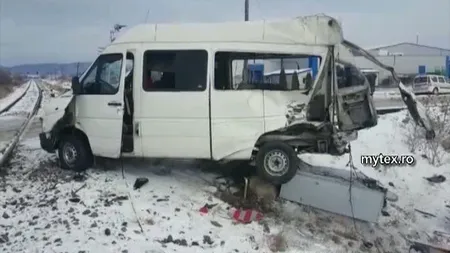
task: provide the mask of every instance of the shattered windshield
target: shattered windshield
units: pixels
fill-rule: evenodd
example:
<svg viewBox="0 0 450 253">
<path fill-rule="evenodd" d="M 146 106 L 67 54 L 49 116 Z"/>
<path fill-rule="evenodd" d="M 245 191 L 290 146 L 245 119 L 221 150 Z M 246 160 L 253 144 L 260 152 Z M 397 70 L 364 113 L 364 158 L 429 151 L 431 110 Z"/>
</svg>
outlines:
<svg viewBox="0 0 450 253">
<path fill-rule="evenodd" d="M 338 88 L 352 87 L 357 86 L 362 86 L 366 84 L 367 84 L 367 80 L 365 76 L 357 67 L 350 63 L 342 61 L 339 61 L 336 65 L 336 72 L 337 78 Z"/>
</svg>

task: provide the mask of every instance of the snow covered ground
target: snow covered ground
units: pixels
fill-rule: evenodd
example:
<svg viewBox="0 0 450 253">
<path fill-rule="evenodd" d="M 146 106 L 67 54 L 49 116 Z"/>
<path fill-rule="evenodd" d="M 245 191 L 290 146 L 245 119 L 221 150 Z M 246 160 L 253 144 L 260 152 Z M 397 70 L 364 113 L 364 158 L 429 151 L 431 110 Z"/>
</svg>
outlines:
<svg viewBox="0 0 450 253">
<path fill-rule="evenodd" d="M 80 182 L 73 180 L 73 173 L 58 168 L 56 157 L 41 150 L 37 138 L 30 138 L 20 144 L 0 184 L 0 249 L 5 252 L 189 252 L 271 252 L 276 248 L 288 252 L 378 252 L 376 248 L 381 247 L 388 252 L 408 252 L 406 239 L 443 243 L 446 238 L 434 233 L 435 230 L 449 233 L 447 198 L 450 191 L 448 183 L 430 183 L 423 178 L 438 174 L 450 178 L 449 155 L 442 152 L 442 165 L 438 167 L 429 166 L 425 150 L 417 148 L 415 153 L 410 153 L 411 123 L 406 111 L 381 116 L 377 127 L 360 132 L 357 140 L 352 143 L 352 150 L 355 165 L 367 175 L 377 178 L 399 197 L 398 202 L 389 202 L 386 210 L 389 215 L 380 217 L 379 225 L 371 225 L 281 200 L 277 203 L 275 213 L 265 213 L 261 223 L 235 224 L 228 214 L 228 205 L 214 194 L 217 190 L 212 183 L 217 174 L 202 172 L 194 162 L 177 162 L 169 161 L 158 164 L 154 161 L 137 159 L 109 160 L 99 160 L 96 166 L 88 171 L 88 177 Z M 415 166 L 390 166 L 374 168 L 360 164 L 359 155 L 375 155 L 380 153 L 400 155 L 413 154 L 417 160 Z M 349 156 L 335 157 L 324 155 L 302 155 L 303 160 L 313 164 L 340 167 L 346 166 Z M 147 177 L 149 182 L 137 190 L 133 190 L 133 183 L 137 177 Z M 205 215 L 198 210 L 206 204 L 218 204 Z M 435 217 L 426 217 L 414 209 L 432 213 Z"/>
<path fill-rule="evenodd" d="M 70 89 L 71 87 L 71 82 L 67 81 L 60 80 L 48 79 L 43 79 L 42 81 L 50 85 L 51 86 L 58 86 L 63 88 Z"/>
<path fill-rule="evenodd" d="M 2 111 L 10 105 L 10 104 L 15 102 L 18 98 L 22 96 L 29 86 L 30 82 L 28 82 L 16 88 L 15 89 L 12 93 L 7 96 L 7 97 L 0 99 L 0 111 Z"/>
<path fill-rule="evenodd" d="M 35 81 L 30 81 L 30 87 L 29 89 L 22 99 L 17 102 L 11 109 L 4 113 L 0 115 L 1 116 L 7 116 L 21 114 L 25 114 L 27 115 L 31 113 L 33 109 L 38 97 L 39 97 L 39 89 Z"/>
<path fill-rule="evenodd" d="M 400 93 L 398 89 L 399 88 L 384 88 L 382 89 L 376 89 L 373 95 L 374 98 L 395 98 L 400 97 Z"/>
</svg>

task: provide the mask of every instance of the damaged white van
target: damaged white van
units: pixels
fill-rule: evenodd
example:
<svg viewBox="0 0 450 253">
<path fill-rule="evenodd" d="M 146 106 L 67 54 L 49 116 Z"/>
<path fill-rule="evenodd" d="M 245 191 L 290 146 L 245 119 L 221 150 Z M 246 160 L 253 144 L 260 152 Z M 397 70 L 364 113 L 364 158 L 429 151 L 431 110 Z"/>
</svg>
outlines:
<svg viewBox="0 0 450 253">
<path fill-rule="evenodd" d="M 340 24 L 331 17 L 320 15 L 283 20 L 196 24 L 146 24 L 133 27 L 107 47 L 83 75 L 72 79 L 72 91 L 57 98 L 43 109 L 41 141 L 42 148 L 49 152 L 57 151 L 63 168 L 81 171 L 92 165 L 95 156 L 118 158 L 122 156 L 158 158 L 186 158 L 222 161 L 245 160 L 256 166 L 258 175 L 271 183 L 282 184 L 292 179 L 298 168 L 298 152 L 342 154 L 346 151 L 347 142 L 344 137 L 347 133 L 375 126 L 377 122 L 377 114 L 370 95 L 370 88 L 366 78 L 357 68 L 345 61 L 352 55 L 346 46 L 353 50 L 362 50 L 356 46 L 344 40 Z M 287 59 L 300 62 L 311 55 L 320 58 L 320 66 L 309 91 L 300 90 L 297 85 L 289 85 L 281 63 L 280 78 L 275 82 L 250 78 L 247 66 L 253 62 L 282 62 Z M 416 121 L 431 131 L 428 119 L 418 110 L 414 96 L 400 85 L 400 89 Z"/>
</svg>

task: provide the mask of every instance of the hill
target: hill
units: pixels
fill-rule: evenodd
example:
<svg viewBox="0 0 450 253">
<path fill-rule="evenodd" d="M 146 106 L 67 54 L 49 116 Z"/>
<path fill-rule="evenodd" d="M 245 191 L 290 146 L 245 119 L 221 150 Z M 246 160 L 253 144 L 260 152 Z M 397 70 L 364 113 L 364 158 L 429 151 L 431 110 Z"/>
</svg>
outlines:
<svg viewBox="0 0 450 253">
<path fill-rule="evenodd" d="M 38 74 L 42 75 L 55 74 L 61 74 L 67 76 L 73 76 L 77 74 L 77 63 L 68 63 L 64 64 L 52 63 L 44 63 L 40 64 L 28 64 L 18 65 L 11 67 L 7 67 L 12 73 L 23 74 Z M 83 73 L 91 64 L 90 62 L 80 62 L 78 70 L 79 74 Z"/>
</svg>

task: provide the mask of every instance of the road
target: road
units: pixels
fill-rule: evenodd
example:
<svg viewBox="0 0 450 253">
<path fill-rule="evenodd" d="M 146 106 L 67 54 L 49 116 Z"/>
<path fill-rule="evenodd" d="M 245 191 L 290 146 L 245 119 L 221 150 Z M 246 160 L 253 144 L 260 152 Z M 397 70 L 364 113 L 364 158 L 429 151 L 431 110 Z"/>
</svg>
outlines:
<svg viewBox="0 0 450 253">
<path fill-rule="evenodd" d="M 378 110 L 386 109 L 401 108 L 407 108 L 401 97 L 399 93 L 398 89 L 387 89 L 385 90 L 376 91 L 373 97 L 375 106 Z M 435 101 L 434 103 L 437 103 L 437 101 L 435 96 L 423 95 L 416 95 L 416 98 L 421 102 L 425 104 L 427 103 L 427 100 L 430 101 L 430 98 Z M 442 99 L 450 101 L 450 94 L 441 94 L 437 97 L 440 101 Z"/>
</svg>

